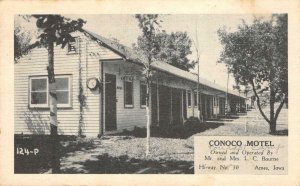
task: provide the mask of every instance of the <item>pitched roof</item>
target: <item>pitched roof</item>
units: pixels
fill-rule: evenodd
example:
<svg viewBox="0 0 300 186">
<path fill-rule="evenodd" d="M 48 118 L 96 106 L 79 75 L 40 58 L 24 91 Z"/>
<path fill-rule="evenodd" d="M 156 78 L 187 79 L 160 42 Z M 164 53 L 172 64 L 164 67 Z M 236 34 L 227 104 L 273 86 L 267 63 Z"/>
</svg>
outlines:
<svg viewBox="0 0 300 186">
<path fill-rule="evenodd" d="M 85 30 L 84 31 L 98 41 L 102 45 L 110 49 L 118 54 L 127 60 L 134 62 L 141 63 L 145 63 L 146 61 L 146 57 L 142 54 L 138 53 L 134 50 L 115 41 L 110 40 L 104 37 L 89 31 Z M 163 71 L 178 77 L 189 80 L 193 82 L 198 82 L 198 76 L 195 74 L 183 70 L 173 66 L 167 63 L 159 61 L 156 61 L 151 63 L 152 67 L 158 70 Z M 217 84 L 203 78 L 199 77 L 199 83 L 201 84 L 212 88 L 218 90 L 225 92 L 227 91 L 227 89 Z M 228 89 L 228 93 L 232 95 L 238 96 L 240 95 L 236 92 Z M 243 97 L 245 96 L 241 96 L 239 97 Z"/>
</svg>

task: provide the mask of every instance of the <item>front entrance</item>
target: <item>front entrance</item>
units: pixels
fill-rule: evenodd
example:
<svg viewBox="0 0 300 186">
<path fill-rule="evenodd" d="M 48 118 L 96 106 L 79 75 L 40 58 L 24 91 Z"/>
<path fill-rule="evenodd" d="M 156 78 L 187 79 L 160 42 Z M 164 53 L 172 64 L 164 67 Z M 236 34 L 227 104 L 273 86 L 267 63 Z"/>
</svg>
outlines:
<svg viewBox="0 0 300 186">
<path fill-rule="evenodd" d="M 219 114 L 223 116 L 225 115 L 225 99 L 224 98 L 220 98 L 219 107 Z"/>
<path fill-rule="evenodd" d="M 213 118 L 212 117 L 213 111 L 213 107 L 212 103 L 213 101 L 213 97 L 209 95 L 207 95 L 206 98 L 206 103 L 207 115 L 207 119 Z"/>
<path fill-rule="evenodd" d="M 106 72 L 105 77 L 105 131 L 112 131 L 117 129 L 116 116 L 116 76 L 111 74 L 107 74 Z"/>
<path fill-rule="evenodd" d="M 171 90 L 170 88 L 166 86 L 160 85 L 159 88 L 159 115 L 160 121 L 159 125 L 163 127 L 167 127 L 170 125 L 171 113 Z"/>
<path fill-rule="evenodd" d="M 201 106 L 202 116 L 205 121 L 208 117 L 207 114 L 207 108 L 206 110 L 207 104 L 206 100 L 207 98 L 205 94 L 201 94 L 201 99 L 200 97 L 201 101 Z"/>
<path fill-rule="evenodd" d="M 211 118 L 213 113 L 212 97 L 212 96 L 204 94 L 201 94 L 201 110 L 203 111 L 202 115 L 203 113 L 203 119 L 205 120 Z"/>
<path fill-rule="evenodd" d="M 182 122 L 181 118 L 182 118 L 181 110 L 182 98 L 181 91 L 180 89 L 172 88 L 171 90 L 172 96 L 171 94 L 172 100 L 171 99 L 172 106 L 171 104 L 172 112 L 171 124 L 174 125 L 178 125 L 183 123 L 180 122 Z"/>
</svg>

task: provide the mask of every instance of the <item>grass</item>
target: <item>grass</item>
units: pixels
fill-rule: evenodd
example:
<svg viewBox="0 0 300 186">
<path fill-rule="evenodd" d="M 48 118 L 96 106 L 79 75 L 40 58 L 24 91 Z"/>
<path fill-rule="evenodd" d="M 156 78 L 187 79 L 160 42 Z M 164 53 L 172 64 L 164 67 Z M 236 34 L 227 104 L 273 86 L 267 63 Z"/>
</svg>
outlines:
<svg viewBox="0 0 300 186">
<path fill-rule="evenodd" d="M 149 157 L 145 157 L 146 129 L 137 127 L 132 131 L 125 130 L 121 133 L 114 136 L 105 136 L 100 139 L 80 138 L 73 136 L 58 136 L 58 152 L 57 156 L 59 159 L 61 173 L 153 173 L 193 173 L 193 161 L 194 155 L 192 135 L 209 129 L 216 128 L 222 125 L 217 123 L 200 123 L 194 118 L 192 118 L 183 125 L 176 125 L 172 127 L 158 128 L 160 127 L 152 127 L 151 140 L 151 153 Z M 39 148 L 40 151 L 37 156 L 23 156 L 15 154 L 15 173 L 47 173 L 51 167 L 51 159 L 52 155 L 51 146 L 53 143 L 51 136 L 28 135 L 30 136 L 15 135 L 15 147 Z"/>
<path fill-rule="evenodd" d="M 261 136 L 268 135 L 268 127 L 263 120 L 253 116 L 245 120 L 245 116 L 239 116 L 239 119 L 234 116 L 229 117 L 231 118 L 212 120 L 203 123 L 199 123 L 196 118 L 191 118 L 183 125 L 175 125 L 172 127 L 160 127 L 154 126 L 151 130 L 151 139 L 150 144 L 151 154 L 147 157 L 145 156 L 146 142 L 145 138 L 146 134 L 146 129 L 137 127 L 132 131 L 125 130 L 118 134 L 93 139 L 77 138 L 73 136 L 67 137 L 60 137 L 59 149 L 60 165 L 61 173 L 108 173 L 117 174 L 128 173 L 153 174 L 157 173 L 162 174 L 189 174 L 193 173 L 193 162 L 194 158 L 193 135 L 212 135 L 216 136 L 221 135 L 234 136 L 238 135 L 247 136 Z M 49 136 L 33 136 L 25 137 L 15 136 L 15 147 L 25 147 L 29 148 L 36 147 L 40 148 L 40 152 L 37 157 L 15 155 L 15 173 L 41 173 L 46 172 L 51 168 L 50 163 L 51 152 L 49 149 L 51 142 Z M 283 118 L 278 127 L 280 127 L 276 135 L 287 135 L 288 131 L 285 125 L 281 127 L 281 123 L 287 123 Z M 253 120 L 247 124 L 247 132 L 245 132 L 245 122 L 250 119 Z"/>
<path fill-rule="evenodd" d="M 117 157 L 113 157 L 107 154 L 97 156 L 98 160 L 94 161 L 88 160 L 82 164 L 87 168 L 87 172 L 104 174 L 124 173 L 128 174 L 132 173 L 149 174 L 176 173 L 182 173 L 193 174 L 193 162 L 169 160 L 170 161 L 162 160 L 151 160 L 144 159 L 130 158 L 126 155 L 121 156 Z"/>
<path fill-rule="evenodd" d="M 150 173 L 193 173 L 193 139 L 176 139 L 151 137 L 151 155 L 148 157 L 145 156 L 145 138 L 138 138 L 131 136 L 107 136 L 100 139 L 88 139 L 72 137 L 66 138 L 60 138 L 58 155 L 59 159 L 61 173 L 141 173 L 145 174 Z M 37 156 L 23 156 L 15 154 L 15 173 L 48 173 L 51 168 L 51 150 L 50 145 L 52 142 L 48 136 L 28 136 L 25 138 L 17 135 L 15 142 L 16 147 L 39 148 L 40 151 Z"/>
<path fill-rule="evenodd" d="M 40 173 L 47 172 L 51 167 L 51 159 L 52 155 L 51 146 L 55 143 L 50 135 L 15 135 L 15 151 L 14 156 L 15 162 L 14 173 Z M 57 136 L 59 142 L 57 146 L 58 150 L 57 153 L 58 157 L 64 157 L 67 153 L 77 151 L 95 148 L 94 143 L 92 139 L 78 138 L 75 136 Z M 30 154 L 31 155 L 26 155 L 17 154 L 16 151 L 17 148 L 21 148 L 31 150 L 36 148 L 40 151 L 36 155 Z"/>
<path fill-rule="evenodd" d="M 193 142 L 193 138 L 185 139 L 159 138 L 155 137 L 151 137 L 151 141 L 150 145 L 151 153 L 147 158 L 145 155 L 145 149 L 146 142 L 145 138 L 141 138 L 125 136 L 106 136 L 106 137 L 98 140 L 97 147 L 88 151 L 78 151 L 66 154 L 66 156 L 61 159 L 62 169 L 61 169 L 63 173 L 113 173 L 117 174 L 126 173 L 141 173 L 145 174 L 150 173 L 193 173 L 193 161 L 194 155 Z"/>
</svg>

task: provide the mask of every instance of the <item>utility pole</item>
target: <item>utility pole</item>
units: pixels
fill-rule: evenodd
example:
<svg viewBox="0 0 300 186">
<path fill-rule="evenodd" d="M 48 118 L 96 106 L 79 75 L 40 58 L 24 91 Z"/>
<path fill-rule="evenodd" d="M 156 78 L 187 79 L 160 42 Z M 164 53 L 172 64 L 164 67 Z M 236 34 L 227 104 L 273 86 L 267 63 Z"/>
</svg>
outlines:
<svg viewBox="0 0 300 186">
<path fill-rule="evenodd" d="M 245 119 L 246 117 L 245 122 L 245 133 L 247 133 L 247 125 L 248 121 L 247 116 L 248 118 L 247 113 L 247 103 L 245 103 L 246 105 L 246 111 L 245 109 L 246 113 L 246 115 Z M 246 91 L 247 87 L 245 87 L 244 94 L 247 100 L 247 89 Z"/>
<path fill-rule="evenodd" d="M 198 18 L 196 21 L 196 41 L 195 43 L 196 47 L 195 45 L 197 56 L 197 69 L 198 67 L 197 71 L 198 69 L 197 78 L 197 105 L 198 103 L 197 107 L 198 111 L 197 114 L 197 116 L 201 122 L 202 120 L 202 118 L 200 114 L 200 104 L 201 106 L 200 102 L 201 98 L 199 94 L 200 90 L 199 89 L 200 79 L 199 74 L 200 76 L 200 71 L 199 67 L 200 69 L 199 62 L 201 60 L 199 60 L 198 41 L 197 26 L 198 28 Z"/>
<path fill-rule="evenodd" d="M 225 109 L 225 116 L 227 119 L 228 111 L 228 90 L 229 76 L 229 70 L 227 67 L 227 87 L 226 94 Z"/>
</svg>

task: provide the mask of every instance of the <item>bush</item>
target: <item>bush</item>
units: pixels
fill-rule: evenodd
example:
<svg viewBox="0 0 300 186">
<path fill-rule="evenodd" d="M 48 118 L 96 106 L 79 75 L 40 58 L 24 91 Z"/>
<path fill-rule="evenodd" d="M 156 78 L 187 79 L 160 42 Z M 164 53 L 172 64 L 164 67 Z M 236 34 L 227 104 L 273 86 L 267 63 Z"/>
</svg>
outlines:
<svg viewBox="0 0 300 186">
<path fill-rule="evenodd" d="M 197 133 L 202 132 L 208 129 L 215 128 L 216 128 L 224 124 L 220 123 L 201 123 L 198 118 L 194 117 L 190 117 L 184 124 L 184 125 L 177 123 L 179 124 L 169 125 L 164 125 L 160 126 L 154 125 L 151 126 L 151 137 L 170 138 L 180 138 L 185 139 Z M 128 135 L 136 137 L 140 137 L 142 138 L 146 137 L 146 131 L 147 131 L 145 127 L 141 128 L 142 127 L 134 127 L 133 131 L 129 131 L 125 129 L 122 133 L 114 134 L 115 135 Z"/>
<path fill-rule="evenodd" d="M 189 118 L 188 118 L 186 122 L 184 124 L 185 127 L 189 129 L 195 128 L 196 126 L 196 128 L 202 125 L 200 122 L 200 120 L 196 117 L 191 117 Z"/>
<path fill-rule="evenodd" d="M 170 129 L 169 137 L 178 138 L 185 138 L 189 136 L 188 128 L 182 125 L 174 125 L 176 126 L 172 126 Z"/>
</svg>

